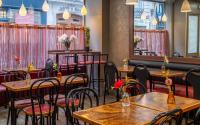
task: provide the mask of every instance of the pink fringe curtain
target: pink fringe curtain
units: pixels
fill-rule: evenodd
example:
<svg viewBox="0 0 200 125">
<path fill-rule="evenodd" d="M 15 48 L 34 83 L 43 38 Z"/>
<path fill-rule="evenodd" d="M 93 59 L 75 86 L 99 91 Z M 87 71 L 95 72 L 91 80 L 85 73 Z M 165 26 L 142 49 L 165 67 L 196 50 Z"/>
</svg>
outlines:
<svg viewBox="0 0 200 125">
<path fill-rule="evenodd" d="M 71 45 L 70 49 L 75 50 L 85 49 L 84 48 L 84 32 L 83 27 L 75 28 L 75 27 L 53 26 L 55 27 L 45 26 L 36 26 L 20 25 L 4 24 L 0 24 L 0 57 L 0 69 L 10 68 L 14 68 L 16 64 L 14 57 L 16 56 L 20 57 L 20 63 L 22 67 L 27 67 L 32 62 L 34 66 L 38 68 L 43 68 L 45 64 L 46 59 L 49 58 L 55 59 L 55 56 L 48 55 L 48 50 L 63 50 L 66 48 L 62 44 L 58 42 L 58 37 L 64 34 L 70 35 L 74 34 L 77 38 L 76 42 L 71 44 Z M 66 59 L 61 59 L 61 63 L 63 62 L 64 64 L 65 60 Z"/>
<path fill-rule="evenodd" d="M 138 43 L 137 47 L 135 48 L 144 49 L 148 50 L 148 52 L 155 52 L 157 56 L 167 55 L 169 50 L 169 45 L 168 34 L 167 30 L 145 30 L 138 29 L 134 30 L 134 36 L 138 36 L 142 38 L 143 40 L 142 42 Z"/>
</svg>

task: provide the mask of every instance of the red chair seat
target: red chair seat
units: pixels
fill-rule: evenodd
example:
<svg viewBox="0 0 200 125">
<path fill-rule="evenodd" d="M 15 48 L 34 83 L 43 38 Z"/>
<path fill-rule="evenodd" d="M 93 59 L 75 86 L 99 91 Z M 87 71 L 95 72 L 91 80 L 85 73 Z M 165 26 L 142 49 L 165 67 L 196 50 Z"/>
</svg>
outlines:
<svg viewBox="0 0 200 125">
<path fill-rule="evenodd" d="M 106 61 L 102 60 L 100 61 L 94 61 L 94 64 L 100 64 L 98 63 L 102 64 L 106 64 Z"/>
<path fill-rule="evenodd" d="M 15 101 L 15 108 L 18 109 L 22 109 L 26 107 L 31 106 L 31 99 L 25 99 L 23 100 Z M 11 106 L 10 102 L 9 105 Z M 36 104 L 36 103 L 35 102 L 35 104 Z"/>
<path fill-rule="evenodd" d="M 5 92 L 6 90 L 6 88 L 4 86 L 0 85 L 0 92 Z"/>
<path fill-rule="evenodd" d="M 85 61 L 87 62 L 82 61 L 78 63 L 80 64 L 78 65 L 84 65 L 84 64 L 88 65 L 93 64 L 93 61 Z"/>
<path fill-rule="evenodd" d="M 66 100 L 64 99 L 60 99 L 59 101 L 58 99 L 57 106 L 62 108 L 66 107 Z M 69 101 L 69 106 L 71 107 L 73 102 L 75 103 L 74 104 L 77 108 L 79 106 L 80 100 L 79 99 L 75 99 L 74 102 L 72 99 L 70 100 Z"/>
<path fill-rule="evenodd" d="M 52 105 L 51 108 L 48 104 L 45 104 L 41 105 L 41 111 L 40 113 L 40 109 L 39 105 L 34 105 L 34 112 L 36 116 L 38 116 L 42 114 L 43 116 L 47 116 L 52 113 L 53 113 L 54 109 L 54 108 Z M 23 110 L 26 115 L 33 116 L 33 113 L 32 106 L 30 106 L 23 109 Z"/>
<path fill-rule="evenodd" d="M 44 95 L 44 100 L 46 101 L 50 101 L 49 96 L 50 95 L 46 95 L 45 97 Z M 65 95 L 59 94 L 58 97 L 58 99 L 62 99 L 65 98 Z M 55 95 L 54 98 L 57 98 L 55 96 L 57 95 Z"/>
<path fill-rule="evenodd" d="M 74 66 L 78 64 L 76 63 L 69 63 L 71 64 L 66 65 L 68 64 L 60 64 L 61 67 Z"/>
</svg>

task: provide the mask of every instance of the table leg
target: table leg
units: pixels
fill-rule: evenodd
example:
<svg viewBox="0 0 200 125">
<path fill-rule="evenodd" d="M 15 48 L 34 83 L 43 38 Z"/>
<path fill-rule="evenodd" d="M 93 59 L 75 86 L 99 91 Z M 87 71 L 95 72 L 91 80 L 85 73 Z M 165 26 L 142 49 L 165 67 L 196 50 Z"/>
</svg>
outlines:
<svg viewBox="0 0 200 125">
<path fill-rule="evenodd" d="M 59 65 L 59 56 L 60 55 L 56 54 L 56 64 Z"/>
<path fill-rule="evenodd" d="M 75 69 L 74 69 L 76 74 L 77 73 L 80 71 L 78 71 L 78 54 L 76 52 L 74 55 L 74 63 L 76 63 L 77 65 L 75 65 Z"/>
<path fill-rule="evenodd" d="M 97 79 L 98 85 L 98 94 L 100 97 L 100 66 L 101 64 L 99 62 L 98 67 L 98 81 Z"/>
<path fill-rule="evenodd" d="M 16 125 L 16 114 L 14 104 L 14 99 L 15 101 L 14 97 L 15 98 L 14 96 L 15 94 L 11 92 L 10 94 L 11 108 L 11 125 Z"/>
</svg>

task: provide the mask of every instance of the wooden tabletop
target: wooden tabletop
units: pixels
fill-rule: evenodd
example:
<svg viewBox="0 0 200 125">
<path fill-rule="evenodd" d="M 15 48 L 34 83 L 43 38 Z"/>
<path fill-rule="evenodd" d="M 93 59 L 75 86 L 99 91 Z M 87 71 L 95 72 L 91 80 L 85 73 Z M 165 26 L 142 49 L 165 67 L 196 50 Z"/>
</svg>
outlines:
<svg viewBox="0 0 200 125">
<path fill-rule="evenodd" d="M 122 67 L 119 67 L 117 68 L 119 72 L 124 73 L 128 73 L 133 72 L 134 68 L 135 67 L 130 67 L 130 66 L 126 68 L 125 69 L 122 65 Z"/>
<path fill-rule="evenodd" d="M 7 68 L 9 69 L 4 69 L 2 70 L 6 72 L 19 71 L 23 71 L 28 72 L 28 68 L 23 68 L 11 69 Z M 36 72 L 41 70 L 42 69 L 38 69 L 34 68 L 33 70 L 32 68 L 30 72 Z"/>
<path fill-rule="evenodd" d="M 154 110 L 153 110 L 143 107 L 142 107 L 132 104 L 127 108 L 123 108 L 121 102 L 115 102 L 117 103 L 106 104 L 108 105 L 103 105 L 98 107 L 92 108 L 89 109 L 76 112 L 73 113 L 73 117 L 80 120 L 88 123 L 92 125 L 146 125 L 158 114 L 162 112 Z"/>
<path fill-rule="evenodd" d="M 152 92 L 142 95 L 140 95 L 133 97 L 130 98 L 131 102 L 131 106 L 127 108 L 123 108 L 120 102 L 113 103 L 105 105 L 76 112 L 73 113 L 74 118 L 75 118 L 93 125 L 145 125 L 149 123 L 157 114 L 178 108 L 180 108 L 185 112 L 195 109 L 200 107 L 200 100 L 198 100 L 177 96 L 175 96 L 175 98 L 176 104 L 167 104 L 167 99 L 168 95 L 166 94 L 156 92 Z"/>
<path fill-rule="evenodd" d="M 167 76 L 171 78 L 174 77 L 185 77 L 185 73 L 180 71 L 175 71 L 169 70 L 168 72 L 164 73 L 163 74 L 161 70 L 150 70 L 150 75 L 156 77 L 166 77 Z"/>
<path fill-rule="evenodd" d="M 100 51 L 92 51 L 78 50 L 72 50 L 68 51 L 64 50 L 50 50 L 49 49 L 48 54 L 56 55 L 60 55 L 71 54 L 82 54 L 91 53 L 96 54 L 100 54 Z"/>
<path fill-rule="evenodd" d="M 167 100 L 168 94 L 160 93 L 156 92 L 152 92 L 143 95 L 139 95 L 134 97 L 131 97 L 131 102 L 132 102 L 137 105 L 151 109 L 164 112 L 167 111 L 172 110 L 178 108 L 180 108 L 184 111 L 182 112 L 186 112 L 197 108 L 200 107 L 200 100 L 193 99 L 184 97 L 176 96 L 175 97 L 175 104 L 167 104 Z"/>
<path fill-rule="evenodd" d="M 7 82 L 1 83 L 1 85 L 2 85 L 8 89 L 9 91 L 16 92 L 29 90 L 33 82 L 37 80 L 38 79 L 33 79 L 29 82 L 26 80 L 19 81 Z M 75 78 L 77 79 L 73 80 L 73 84 L 79 84 L 84 83 L 83 79 L 81 78 Z M 68 76 L 62 76 L 61 85 L 64 85 L 65 81 Z M 51 86 L 52 84 L 47 82 L 47 83 L 42 85 L 43 88 L 46 88 Z"/>
</svg>

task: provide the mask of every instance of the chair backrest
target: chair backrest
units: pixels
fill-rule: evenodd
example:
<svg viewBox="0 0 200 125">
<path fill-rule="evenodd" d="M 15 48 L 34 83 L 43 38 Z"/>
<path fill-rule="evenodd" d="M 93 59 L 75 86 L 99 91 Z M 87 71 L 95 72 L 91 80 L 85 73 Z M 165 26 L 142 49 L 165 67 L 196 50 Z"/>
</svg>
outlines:
<svg viewBox="0 0 200 125">
<path fill-rule="evenodd" d="M 150 74 L 146 66 L 142 65 L 137 65 L 137 67 L 136 65 L 132 74 L 132 77 L 136 79 L 141 83 L 147 88 L 147 82 L 150 78 Z"/>
<path fill-rule="evenodd" d="M 193 69 L 188 72 L 186 76 L 186 84 L 189 85 L 189 84 L 192 85 L 193 89 L 193 98 L 200 99 L 200 92 L 199 94 L 200 88 L 200 68 L 196 68 L 198 69 Z"/>
<path fill-rule="evenodd" d="M 164 112 L 159 114 L 151 121 L 149 125 L 164 125 L 171 122 L 173 120 L 176 122 L 173 124 L 177 125 L 181 125 L 182 121 L 182 110 L 180 109 L 176 109 L 166 112 Z"/>
<path fill-rule="evenodd" d="M 137 96 L 135 95 L 145 94 L 147 91 L 146 87 L 142 84 L 136 81 L 131 81 L 125 86 L 127 87 L 126 90 L 131 96 Z"/>
<path fill-rule="evenodd" d="M 68 76 L 65 81 L 64 88 L 65 97 L 67 98 L 67 96 L 70 90 L 71 91 L 73 89 L 78 87 L 81 86 L 81 87 L 86 86 L 88 85 L 89 81 L 88 75 L 84 73 L 76 73 L 78 74 L 73 74 Z"/>
<path fill-rule="evenodd" d="M 7 72 L 7 75 L 10 76 L 9 81 L 14 81 L 25 80 L 26 78 L 27 72 L 22 70 L 18 70 L 16 71 L 11 71 Z"/>
<path fill-rule="evenodd" d="M 80 88 L 74 89 L 70 91 L 67 97 L 66 104 L 69 104 L 66 106 L 67 116 L 67 117 L 69 121 L 67 121 L 70 125 L 74 125 L 74 120 L 72 116 L 72 113 L 79 110 L 79 109 L 82 110 L 87 108 L 91 108 L 97 106 L 99 106 L 99 99 L 97 94 L 94 90 L 87 87 L 82 87 Z"/>
<path fill-rule="evenodd" d="M 47 115 L 50 115 L 52 109 L 54 109 L 57 102 L 59 90 L 60 88 L 60 82 L 55 78 L 41 78 L 43 79 L 39 79 L 33 82 L 30 88 L 30 92 L 31 102 L 33 114 L 35 117 L 35 112 L 34 112 L 35 110 L 33 109 L 38 108 L 40 115 L 42 115 L 42 108 L 45 103 L 44 98 L 45 95 L 48 95 L 49 97 L 48 106 L 47 108 L 49 109 L 46 109 L 49 114 Z M 37 104 L 37 108 L 36 106 L 35 104 Z"/>
<path fill-rule="evenodd" d="M 45 77 L 50 77 L 51 72 L 53 72 L 53 67 L 54 63 L 52 59 L 48 58 L 46 61 L 45 68 Z"/>
<path fill-rule="evenodd" d="M 105 77 L 104 75 L 105 81 L 105 83 L 106 89 L 110 89 L 119 78 L 118 71 L 114 63 L 110 62 L 107 62 L 104 67 L 104 73 Z"/>
<path fill-rule="evenodd" d="M 194 121 L 194 125 L 200 125 L 200 109 L 198 109 L 195 115 Z"/>
</svg>

